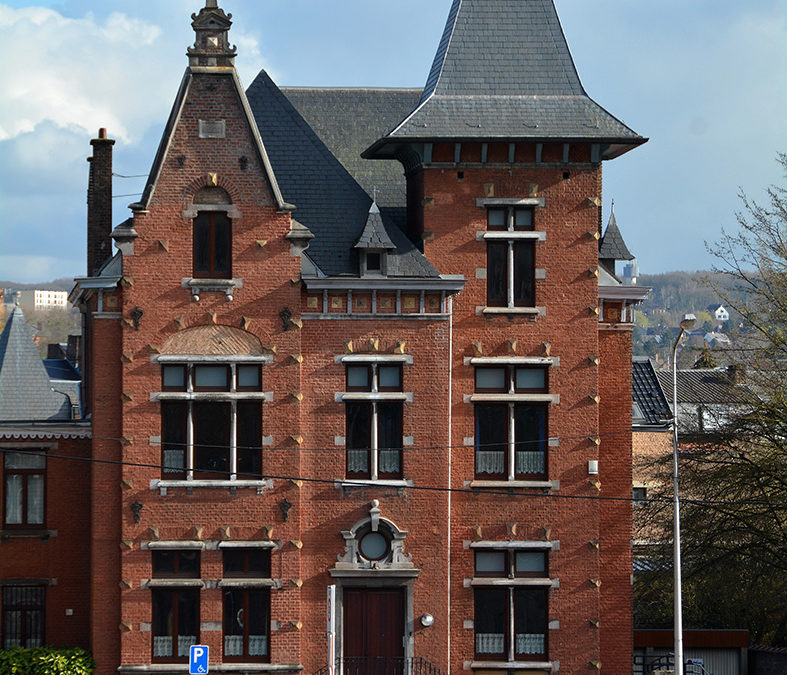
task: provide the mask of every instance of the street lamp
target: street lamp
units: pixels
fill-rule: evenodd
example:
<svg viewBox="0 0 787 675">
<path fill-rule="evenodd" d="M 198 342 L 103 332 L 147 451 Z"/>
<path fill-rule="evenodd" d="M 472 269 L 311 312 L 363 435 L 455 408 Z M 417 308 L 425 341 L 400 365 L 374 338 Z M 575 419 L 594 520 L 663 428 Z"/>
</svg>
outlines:
<svg viewBox="0 0 787 675">
<path fill-rule="evenodd" d="M 675 341 L 672 354 L 673 377 L 673 541 L 674 599 L 674 669 L 675 675 L 684 675 L 682 611 L 681 560 L 680 527 L 679 479 L 678 468 L 678 419 L 677 396 L 677 352 L 679 344 L 685 332 L 693 327 L 696 321 L 696 316 L 691 313 L 685 314 L 680 324 L 680 331 Z"/>
</svg>

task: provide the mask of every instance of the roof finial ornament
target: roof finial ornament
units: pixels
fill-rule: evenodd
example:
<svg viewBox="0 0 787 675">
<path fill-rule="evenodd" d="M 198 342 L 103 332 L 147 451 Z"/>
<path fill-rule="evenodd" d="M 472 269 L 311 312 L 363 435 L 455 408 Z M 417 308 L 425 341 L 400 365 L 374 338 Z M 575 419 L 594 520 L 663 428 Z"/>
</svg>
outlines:
<svg viewBox="0 0 787 675">
<path fill-rule="evenodd" d="M 377 188 L 376 184 L 373 188 L 373 202 L 376 203 L 377 193 Z"/>
<path fill-rule="evenodd" d="M 206 8 L 218 8 L 218 3 L 217 5 L 218 0 L 206 0 Z"/>
</svg>

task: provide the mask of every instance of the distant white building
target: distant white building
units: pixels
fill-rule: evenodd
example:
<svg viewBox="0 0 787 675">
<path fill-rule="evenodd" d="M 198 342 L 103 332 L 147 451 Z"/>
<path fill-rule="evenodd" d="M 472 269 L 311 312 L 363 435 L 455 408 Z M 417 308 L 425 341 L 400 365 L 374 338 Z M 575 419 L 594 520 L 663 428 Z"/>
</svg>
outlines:
<svg viewBox="0 0 787 675">
<path fill-rule="evenodd" d="M 39 290 L 34 290 L 34 310 L 67 309 L 68 303 L 68 293 L 65 291 Z"/>
<path fill-rule="evenodd" d="M 714 316 L 716 321 L 725 322 L 729 320 L 729 312 L 723 305 L 719 305 L 711 310 Z"/>
</svg>

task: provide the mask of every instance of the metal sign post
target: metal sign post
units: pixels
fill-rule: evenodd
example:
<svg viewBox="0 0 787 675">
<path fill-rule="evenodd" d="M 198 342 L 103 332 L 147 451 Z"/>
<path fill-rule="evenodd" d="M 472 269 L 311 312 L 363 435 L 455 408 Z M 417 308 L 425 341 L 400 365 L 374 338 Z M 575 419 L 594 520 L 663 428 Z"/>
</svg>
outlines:
<svg viewBox="0 0 787 675">
<path fill-rule="evenodd" d="M 335 670 L 336 630 L 336 585 L 329 585 L 327 588 L 327 627 L 328 649 L 328 675 L 335 675 Z"/>
</svg>

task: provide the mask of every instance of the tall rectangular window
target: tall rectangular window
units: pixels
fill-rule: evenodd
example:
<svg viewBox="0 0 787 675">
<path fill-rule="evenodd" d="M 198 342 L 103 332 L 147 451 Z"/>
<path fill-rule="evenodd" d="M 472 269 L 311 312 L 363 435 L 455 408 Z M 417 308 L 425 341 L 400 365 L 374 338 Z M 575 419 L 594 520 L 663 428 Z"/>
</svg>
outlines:
<svg viewBox="0 0 787 675">
<path fill-rule="evenodd" d="M 386 400 L 385 392 L 402 392 L 402 365 L 373 364 L 347 365 L 346 378 L 347 390 L 351 392 L 369 392 L 363 400 L 346 402 L 346 424 L 347 478 L 398 478 L 402 476 L 402 462 L 403 402 L 399 400 Z"/>
<path fill-rule="evenodd" d="M 480 367 L 475 369 L 475 392 L 486 395 L 491 400 L 475 403 L 475 473 L 477 478 L 510 480 L 542 477 L 546 475 L 547 421 L 548 405 L 542 402 L 529 402 L 517 400 L 517 394 L 545 393 L 548 389 L 546 368 L 537 367 L 522 367 L 510 365 Z M 496 394 L 500 395 L 500 401 L 495 401 Z"/>
<path fill-rule="evenodd" d="M 45 500 L 46 454 L 42 452 L 5 452 L 4 457 L 4 526 L 9 528 L 32 529 L 43 528 L 45 523 Z"/>
<path fill-rule="evenodd" d="M 152 656 L 154 660 L 171 660 L 189 656 L 189 647 L 198 643 L 199 633 L 199 590 L 191 588 L 182 587 L 173 589 L 165 588 L 152 588 L 152 624 L 153 646 Z"/>
<path fill-rule="evenodd" d="M 533 307 L 535 303 L 535 240 L 521 233 L 533 231 L 533 210 L 522 208 L 508 207 L 506 208 L 490 208 L 487 212 L 487 230 L 498 235 L 487 240 L 487 305 L 491 307 Z M 509 236 L 498 236 L 505 233 Z"/>
<path fill-rule="evenodd" d="M 44 646 L 45 637 L 45 586 L 4 586 L 2 593 L 2 649 L 9 649 L 15 647 L 31 648 Z"/>
<path fill-rule="evenodd" d="M 475 577 L 490 585 L 476 585 L 474 589 L 475 617 L 475 646 L 476 658 L 480 660 L 513 661 L 547 658 L 548 601 L 546 555 L 545 551 L 487 550 L 475 550 Z M 515 577 L 541 577 L 545 583 L 540 587 L 519 586 L 514 583 Z"/>
<path fill-rule="evenodd" d="M 180 580 L 184 585 L 152 589 L 152 656 L 156 661 L 176 660 L 189 655 L 190 646 L 198 643 L 199 633 L 199 589 L 186 586 L 189 580 L 198 579 L 200 575 L 200 551 L 191 549 L 175 550 L 152 550 L 152 575 L 154 579 L 168 579 L 167 584 L 176 584 Z"/>
<path fill-rule="evenodd" d="M 270 616 L 270 588 L 254 586 L 270 579 L 270 550 L 253 548 L 229 548 L 224 550 L 224 578 L 234 580 L 247 580 L 248 586 L 231 584 L 223 588 L 224 659 L 228 661 L 265 661 L 269 660 Z"/>
<path fill-rule="evenodd" d="M 259 364 L 215 365 L 167 365 L 162 368 L 161 436 L 162 444 L 162 478 L 167 479 L 230 479 L 234 475 L 241 480 L 259 480 L 262 468 L 261 452 L 262 442 L 262 407 L 260 398 L 238 399 L 237 392 L 261 392 L 261 373 Z M 182 392 L 188 396 L 179 396 L 174 392 Z"/>
<path fill-rule="evenodd" d="M 194 221 L 193 232 L 193 277 L 198 278 L 231 278 L 231 221 L 224 212 L 212 211 L 203 211 L 198 214 Z"/>
</svg>

